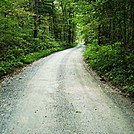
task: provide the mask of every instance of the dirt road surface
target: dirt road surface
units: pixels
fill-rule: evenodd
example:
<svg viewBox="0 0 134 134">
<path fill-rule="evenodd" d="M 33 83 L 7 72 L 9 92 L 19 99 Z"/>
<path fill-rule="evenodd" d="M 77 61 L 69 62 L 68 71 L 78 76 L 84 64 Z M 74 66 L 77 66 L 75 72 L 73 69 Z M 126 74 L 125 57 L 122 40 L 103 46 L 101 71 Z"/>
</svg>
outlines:
<svg viewBox="0 0 134 134">
<path fill-rule="evenodd" d="M 105 83 L 99 82 L 99 77 L 91 70 L 87 69 L 82 56 L 83 49 L 84 49 L 82 45 L 78 45 L 80 46 L 56 53 L 35 62 L 31 65 L 24 68 L 21 73 L 15 75 L 11 77 L 5 79 L 1 81 L 0 88 L 0 134 L 134 134 L 134 116 L 133 105 L 130 100 L 124 97 L 117 92 L 111 88 Z"/>
</svg>

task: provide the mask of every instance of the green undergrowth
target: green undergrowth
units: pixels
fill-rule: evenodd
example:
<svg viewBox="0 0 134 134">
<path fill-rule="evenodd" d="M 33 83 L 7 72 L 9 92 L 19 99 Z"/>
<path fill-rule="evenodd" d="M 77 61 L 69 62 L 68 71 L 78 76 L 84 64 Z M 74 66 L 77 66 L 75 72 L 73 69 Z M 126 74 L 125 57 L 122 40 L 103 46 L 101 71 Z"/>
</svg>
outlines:
<svg viewBox="0 0 134 134">
<path fill-rule="evenodd" d="M 61 47 L 56 47 L 43 50 L 40 51 L 27 54 L 24 56 L 25 55 L 21 56 L 20 56 L 16 58 L 5 61 L 1 61 L 0 64 L 0 77 L 4 76 L 11 73 L 12 72 L 16 70 L 16 68 L 26 66 L 24 65 L 29 64 L 33 62 L 34 62 L 34 61 L 46 56 L 50 55 L 52 53 L 63 50 L 66 48 L 64 47 L 63 47 L 59 46 Z"/>
<path fill-rule="evenodd" d="M 129 91 L 134 92 L 134 67 L 133 63 L 134 55 L 128 52 L 129 53 L 127 53 L 121 49 L 120 43 L 116 43 L 112 45 L 102 45 L 100 46 L 96 44 L 91 44 L 86 47 L 84 54 L 84 56 L 88 64 L 94 69 L 101 75 L 103 75 L 108 78 L 111 82 L 117 86 L 121 87 L 124 91 Z"/>
<path fill-rule="evenodd" d="M 66 49 L 63 47 L 58 47 L 56 48 L 48 49 L 37 52 L 31 53 L 22 58 L 22 60 L 20 60 L 24 63 L 28 63 L 27 64 L 31 63 L 36 60 L 40 58 L 44 57 L 54 52 L 60 51 Z"/>
<path fill-rule="evenodd" d="M 8 33 L 1 37 L 0 40 L 0 79 L 3 75 L 4 76 L 11 73 L 17 69 L 15 68 L 26 66 L 24 65 L 29 64 L 38 59 L 46 56 L 54 52 L 56 52 L 71 47 L 71 45 L 69 45 L 65 42 L 61 42 L 60 40 L 54 38 L 50 33 L 46 33 L 41 36 L 39 31 L 39 36 L 38 38 L 34 38 L 29 35 L 30 36 L 24 36 L 24 37 L 17 35 L 16 36 Z"/>
</svg>

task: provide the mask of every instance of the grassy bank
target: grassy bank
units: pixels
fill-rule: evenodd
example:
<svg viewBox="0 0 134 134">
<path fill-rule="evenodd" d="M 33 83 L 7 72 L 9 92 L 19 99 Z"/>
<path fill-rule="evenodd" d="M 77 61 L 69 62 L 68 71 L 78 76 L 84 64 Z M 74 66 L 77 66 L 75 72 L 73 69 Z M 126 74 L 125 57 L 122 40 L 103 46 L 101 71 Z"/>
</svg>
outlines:
<svg viewBox="0 0 134 134">
<path fill-rule="evenodd" d="M 3 75 L 4 76 L 11 73 L 12 72 L 16 70 L 16 68 L 26 66 L 24 65 L 29 64 L 33 62 L 34 61 L 46 56 L 50 55 L 52 53 L 63 50 L 66 48 L 64 47 L 59 46 L 61 47 L 56 47 L 48 49 L 43 50 L 36 52 L 30 53 L 24 56 L 20 56 L 16 58 L 11 60 L 11 59 L 7 61 L 1 61 L 0 64 L 0 79 Z"/>
<path fill-rule="evenodd" d="M 133 63 L 134 55 L 133 55 L 130 53 L 124 53 L 120 48 L 120 43 L 116 43 L 112 45 L 102 45 L 100 46 L 96 44 L 92 44 L 87 46 L 85 51 L 84 56 L 87 62 L 93 69 L 97 70 L 97 71 L 100 75 L 104 75 L 106 77 L 115 85 L 122 88 L 123 90 L 128 91 L 134 92 L 134 67 Z"/>
</svg>

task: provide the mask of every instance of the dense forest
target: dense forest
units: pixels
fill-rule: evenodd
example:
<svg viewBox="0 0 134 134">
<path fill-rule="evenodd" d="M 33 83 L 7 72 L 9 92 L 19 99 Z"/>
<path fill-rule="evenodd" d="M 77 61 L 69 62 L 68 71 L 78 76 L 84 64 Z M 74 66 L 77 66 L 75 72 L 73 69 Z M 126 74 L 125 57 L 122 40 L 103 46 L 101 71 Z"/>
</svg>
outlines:
<svg viewBox="0 0 134 134">
<path fill-rule="evenodd" d="M 72 6 L 66 1 L 62 2 L 62 1 L 57 2 L 54 0 L 1 0 L 0 3 L 0 59 L 0 76 L 2 76 L 11 72 L 17 67 L 23 66 L 25 64 L 30 63 L 35 60 L 56 51 L 62 50 L 66 48 L 71 47 L 75 39 L 75 24 L 72 22 L 73 12 Z"/>
<path fill-rule="evenodd" d="M 17 67 L 22 66 L 27 63 L 30 63 L 35 60 L 56 51 L 62 50 L 69 47 L 73 46 L 76 41 L 82 43 L 86 45 L 84 56 L 88 63 L 93 69 L 97 70 L 100 75 L 103 75 L 110 80 L 115 84 L 122 88 L 130 91 L 134 91 L 134 47 L 134 0 L 1 0 L 0 3 L 0 52 L 0 77 L 11 72 Z"/>
</svg>

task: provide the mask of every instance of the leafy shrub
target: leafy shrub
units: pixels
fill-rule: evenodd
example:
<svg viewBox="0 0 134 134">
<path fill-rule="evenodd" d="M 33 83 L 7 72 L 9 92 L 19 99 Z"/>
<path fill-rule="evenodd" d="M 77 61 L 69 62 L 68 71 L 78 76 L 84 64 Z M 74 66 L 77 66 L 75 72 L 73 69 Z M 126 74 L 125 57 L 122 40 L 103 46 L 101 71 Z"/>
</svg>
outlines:
<svg viewBox="0 0 134 134">
<path fill-rule="evenodd" d="M 97 70 L 99 73 L 104 75 L 110 79 L 113 83 L 121 86 L 125 89 L 127 90 L 134 91 L 134 85 L 133 87 L 134 79 L 134 68 L 132 60 L 134 59 L 134 56 L 132 55 L 127 55 L 123 53 L 122 53 L 120 45 L 120 43 L 116 43 L 112 45 L 101 45 L 101 46 L 94 44 L 87 46 L 87 47 L 85 51 L 84 56 L 87 61 L 92 68 Z"/>
</svg>

